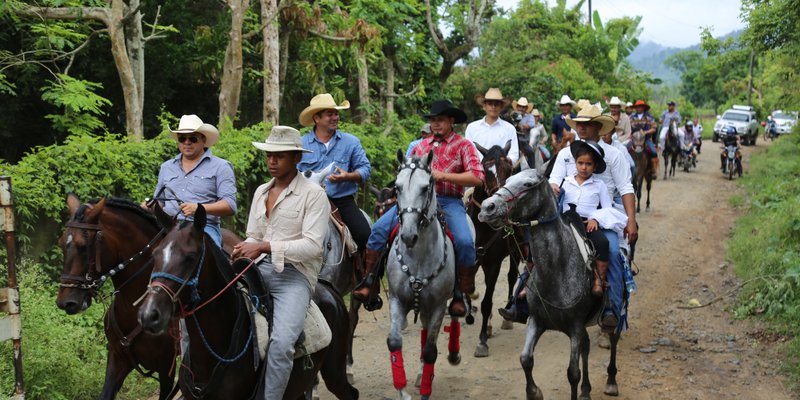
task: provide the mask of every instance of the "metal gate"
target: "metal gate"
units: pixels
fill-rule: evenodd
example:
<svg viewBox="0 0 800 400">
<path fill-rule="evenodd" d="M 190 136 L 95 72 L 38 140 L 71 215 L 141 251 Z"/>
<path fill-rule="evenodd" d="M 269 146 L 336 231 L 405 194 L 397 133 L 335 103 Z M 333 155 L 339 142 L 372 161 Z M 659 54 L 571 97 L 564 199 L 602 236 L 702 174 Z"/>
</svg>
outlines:
<svg viewBox="0 0 800 400">
<path fill-rule="evenodd" d="M 0 288 L 0 313 L 8 314 L 0 317 L 0 342 L 12 339 L 13 353 L 13 361 L 15 372 L 15 390 L 10 400 L 24 400 L 24 394 L 21 343 L 21 326 L 19 292 L 17 285 L 16 252 L 14 232 L 15 225 L 11 186 L 11 178 L 3 175 L 0 179 L 0 207 L 2 211 L 0 215 L 0 231 L 5 232 L 5 241 L 8 265 L 8 288 Z"/>
</svg>

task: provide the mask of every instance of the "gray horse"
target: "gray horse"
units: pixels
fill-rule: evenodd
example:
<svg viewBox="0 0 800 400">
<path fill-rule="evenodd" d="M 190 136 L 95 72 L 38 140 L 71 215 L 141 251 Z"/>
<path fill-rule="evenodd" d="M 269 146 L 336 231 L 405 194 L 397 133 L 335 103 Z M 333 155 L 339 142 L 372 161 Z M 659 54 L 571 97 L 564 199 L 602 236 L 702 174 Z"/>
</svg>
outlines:
<svg viewBox="0 0 800 400">
<path fill-rule="evenodd" d="M 407 324 L 407 313 L 414 311 L 414 321 L 421 316 L 422 372 L 419 378 L 421 399 L 428 399 L 431 393 L 434 365 L 438 355 L 437 340 L 446 311 L 446 302 L 452 295 L 455 282 L 455 260 L 453 244 L 448 238 L 437 216 L 437 200 L 431 172 L 432 151 L 422 158 L 416 156 L 406 159 L 401 150 L 397 155 L 400 166 L 396 181 L 397 189 L 397 203 L 400 225 L 397 235 L 390 247 L 387 263 L 391 327 L 387 342 L 389 348 L 394 387 L 399 391 L 400 399 L 406 400 L 412 398 L 405 388 L 407 383 L 402 353 L 403 340 L 401 331 Z M 460 363 L 459 344 L 460 325 L 457 318 L 452 318 L 449 328 L 450 333 L 448 361 L 453 365 Z"/>
<path fill-rule="evenodd" d="M 545 330 L 557 330 L 566 334 L 570 339 L 571 348 L 568 377 L 571 387 L 571 400 L 577 399 L 577 387 L 581 379 L 581 371 L 578 364 L 580 355 L 583 366 L 583 373 L 580 399 L 590 400 L 591 385 L 588 372 L 589 338 L 585 327 L 597 322 L 595 317 L 603 307 L 603 299 L 590 295 L 593 273 L 588 268 L 579 244 L 567 222 L 560 217 L 556 198 L 545 176 L 539 170 L 526 170 L 509 178 L 504 186 L 483 203 L 478 219 L 499 229 L 506 224 L 525 225 L 531 227 L 530 247 L 534 266 L 526 283 L 528 304 L 530 312 L 525 343 L 519 358 L 526 378 L 526 394 L 528 400 L 541 400 L 544 396 L 532 377 L 534 347 Z M 619 334 L 615 332 L 611 336 L 611 357 L 608 369 L 608 381 L 604 392 L 612 396 L 618 393 L 616 382 L 616 350 Z"/>
</svg>

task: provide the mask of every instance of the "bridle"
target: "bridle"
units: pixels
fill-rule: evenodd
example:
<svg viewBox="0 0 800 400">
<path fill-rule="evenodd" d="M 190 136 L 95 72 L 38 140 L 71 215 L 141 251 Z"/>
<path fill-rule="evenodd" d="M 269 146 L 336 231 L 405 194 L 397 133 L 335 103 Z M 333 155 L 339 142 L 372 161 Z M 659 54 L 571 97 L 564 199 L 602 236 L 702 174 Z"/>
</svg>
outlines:
<svg viewBox="0 0 800 400">
<path fill-rule="evenodd" d="M 420 207 L 409 207 L 403 208 L 397 207 L 398 220 L 402 221 L 403 214 L 418 214 L 420 218 L 419 220 L 418 227 L 421 228 L 430 224 L 435 216 L 435 212 L 431 217 L 429 210 L 435 191 L 434 186 L 434 182 L 430 165 L 424 167 L 410 159 L 399 167 L 398 172 L 407 169 L 411 170 L 410 176 L 418 169 L 424 171 L 430 175 L 429 180 L 428 189 L 424 204 Z M 398 194 L 400 191 L 399 186 L 398 188 Z"/>
<path fill-rule="evenodd" d="M 200 300 L 199 293 L 197 289 L 200 274 L 205 261 L 205 253 L 206 247 L 205 240 L 202 240 L 202 245 L 199 260 L 190 273 L 190 277 L 184 278 L 178 276 L 164 271 L 155 271 L 151 273 L 150 280 L 145 293 L 145 296 L 151 293 L 156 294 L 163 292 L 169 297 L 173 306 L 180 305 L 180 293 L 185 287 L 189 287 L 191 291 L 190 302 L 195 303 Z M 170 288 L 166 283 L 155 279 L 163 279 L 177 283 L 179 286 L 177 290 Z M 186 312 L 181 307 L 181 312 Z"/>
<path fill-rule="evenodd" d="M 559 216 L 558 206 L 553 215 L 542 218 L 527 220 L 512 220 L 509 216 L 509 214 L 513 208 L 513 201 L 530 191 L 536 189 L 548 180 L 542 179 L 539 183 L 528 186 L 516 193 L 513 192 L 505 186 L 502 186 L 495 194 L 507 203 L 512 203 L 506 207 L 506 211 L 503 217 L 507 225 L 536 227 L 535 226 L 548 224 L 557 220 Z M 509 197 L 504 197 L 500 192 L 504 190 L 509 193 Z"/>
</svg>

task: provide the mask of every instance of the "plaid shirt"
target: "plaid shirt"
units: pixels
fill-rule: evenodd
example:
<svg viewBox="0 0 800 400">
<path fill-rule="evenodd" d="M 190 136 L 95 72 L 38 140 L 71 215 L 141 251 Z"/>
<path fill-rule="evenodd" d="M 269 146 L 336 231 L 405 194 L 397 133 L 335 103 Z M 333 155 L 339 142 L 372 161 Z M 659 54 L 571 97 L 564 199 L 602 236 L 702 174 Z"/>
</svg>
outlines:
<svg viewBox="0 0 800 400">
<path fill-rule="evenodd" d="M 426 155 L 430 150 L 434 150 L 433 170 L 449 173 L 460 173 L 469 171 L 482 180 L 484 179 L 484 171 L 476 148 L 471 142 L 452 131 L 445 139 L 437 139 L 435 135 L 422 140 L 414 149 L 412 154 L 421 157 Z M 437 194 L 442 196 L 461 197 L 465 190 L 463 186 L 451 182 L 437 181 L 435 185 Z"/>
</svg>

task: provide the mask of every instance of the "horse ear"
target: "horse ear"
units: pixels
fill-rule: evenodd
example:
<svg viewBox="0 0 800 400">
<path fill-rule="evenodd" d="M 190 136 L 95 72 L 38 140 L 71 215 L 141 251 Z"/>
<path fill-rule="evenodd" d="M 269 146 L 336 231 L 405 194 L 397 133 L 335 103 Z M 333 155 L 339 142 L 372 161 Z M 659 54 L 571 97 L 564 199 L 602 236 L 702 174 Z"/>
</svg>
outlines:
<svg viewBox="0 0 800 400">
<path fill-rule="evenodd" d="M 91 223 L 96 222 L 103 210 L 107 200 L 107 198 L 103 197 L 87 212 L 85 220 Z"/>
<path fill-rule="evenodd" d="M 486 149 L 476 142 L 473 142 L 473 143 L 478 151 L 485 157 L 489 151 Z"/>
<path fill-rule="evenodd" d="M 80 206 L 81 202 L 79 198 L 73 193 L 67 193 L 66 203 L 70 214 L 70 219 L 72 219 Z"/>
<path fill-rule="evenodd" d="M 433 150 L 430 150 L 427 155 L 425 159 L 425 165 L 429 167 L 430 167 L 432 162 L 433 156 Z"/>
<path fill-rule="evenodd" d="M 174 225 L 174 219 L 169 215 L 165 212 L 161 206 L 159 201 L 154 201 L 153 211 L 157 221 L 160 227 L 167 229 Z"/>
<path fill-rule="evenodd" d="M 199 231 L 203 231 L 206 225 L 207 221 L 207 214 L 205 209 L 202 204 L 198 204 L 197 209 L 194 214 L 193 219 L 193 224 L 195 228 Z"/>
<path fill-rule="evenodd" d="M 504 154 L 507 155 L 510 150 L 512 144 L 511 140 L 508 140 L 505 145 L 503 149 L 504 150 Z"/>
<path fill-rule="evenodd" d="M 400 165 L 404 164 L 405 162 L 405 155 L 401 149 L 398 149 L 396 155 L 397 155 L 397 159 Z"/>
</svg>

